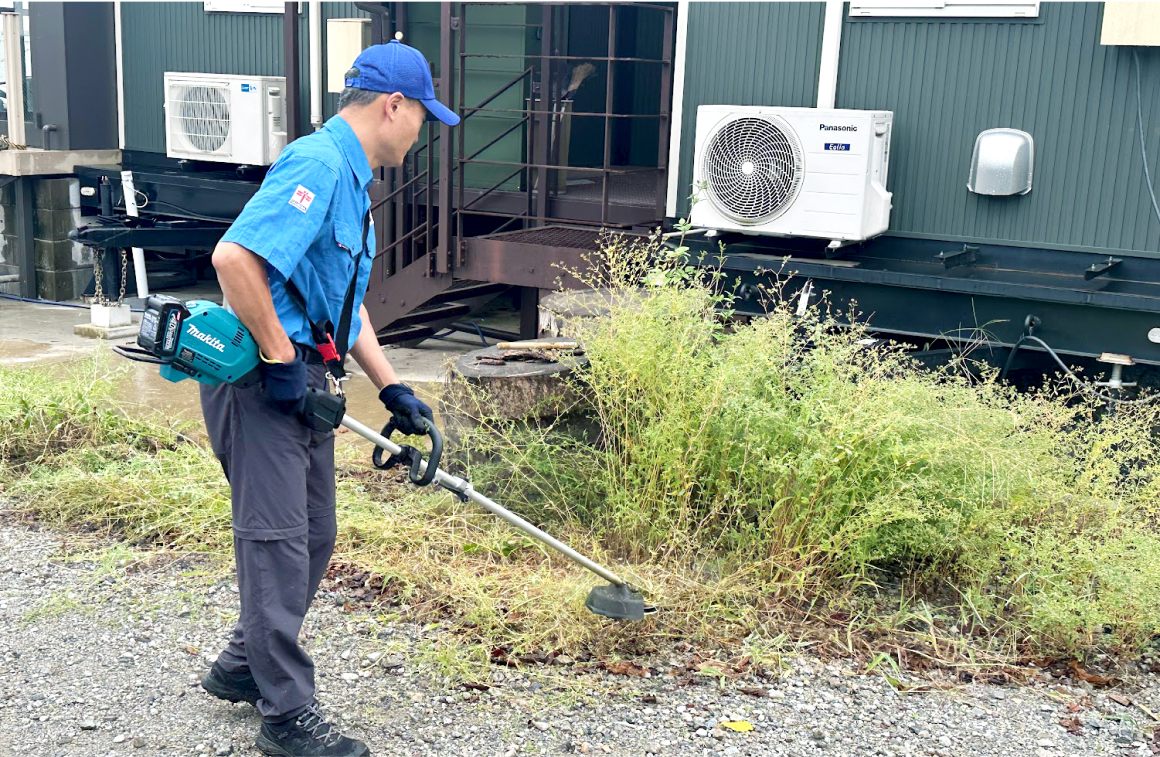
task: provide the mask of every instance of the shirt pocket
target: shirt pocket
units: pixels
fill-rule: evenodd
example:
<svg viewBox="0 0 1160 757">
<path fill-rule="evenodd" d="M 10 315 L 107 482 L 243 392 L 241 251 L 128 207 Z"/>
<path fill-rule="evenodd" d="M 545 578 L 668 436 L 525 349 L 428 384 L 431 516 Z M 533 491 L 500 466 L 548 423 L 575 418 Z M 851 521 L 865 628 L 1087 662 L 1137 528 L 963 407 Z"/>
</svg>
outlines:
<svg viewBox="0 0 1160 757">
<path fill-rule="evenodd" d="M 336 222 L 333 227 L 336 245 L 354 259 L 363 253 L 363 242 L 361 225 L 357 226 L 348 222 Z"/>
</svg>

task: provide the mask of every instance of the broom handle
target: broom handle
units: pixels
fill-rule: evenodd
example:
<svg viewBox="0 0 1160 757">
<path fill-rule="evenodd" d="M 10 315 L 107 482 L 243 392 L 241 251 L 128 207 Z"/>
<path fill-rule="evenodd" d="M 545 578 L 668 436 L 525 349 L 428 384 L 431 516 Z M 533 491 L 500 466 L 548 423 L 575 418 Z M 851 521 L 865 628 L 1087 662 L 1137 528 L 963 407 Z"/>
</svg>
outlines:
<svg viewBox="0 0 1160 757">
<path fill-rule="evenodd" d="M 437 470 L 434 479 L 435 483 L 456 494 L 469 499 L 513 526 L 567 557 L 573 561 L 616 586 L 622 586 L 626 583 L 614 573 L 606 568 L 581 554 L 473 489 L 470 483 L 461 478 L 452 476 L 441 470 Z M 392 455 L 400 454 L 401 447 L 348 415 L 344 415 L 341 425 L 356 433 Z M 424 459 L 420 465 L 421 471 L 426 471 L 427 463 Z"/>
</svg>

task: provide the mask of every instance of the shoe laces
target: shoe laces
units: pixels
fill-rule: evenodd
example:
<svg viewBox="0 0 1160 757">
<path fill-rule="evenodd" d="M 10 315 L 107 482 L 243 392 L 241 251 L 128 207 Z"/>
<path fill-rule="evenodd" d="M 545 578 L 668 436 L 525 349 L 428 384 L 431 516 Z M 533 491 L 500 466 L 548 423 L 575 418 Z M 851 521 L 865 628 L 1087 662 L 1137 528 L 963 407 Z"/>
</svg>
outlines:
<svg viewBox="0 0 1160 757">
<path fill-rule="evenodd" d="M 337 742 L 340 737 L 333 725 L 326 721 L 317 702 L 313 702 L 299 717 L 299 723 L 305 731 L 322 742 L 324 746 L 330 746 Z"/>
</svg>

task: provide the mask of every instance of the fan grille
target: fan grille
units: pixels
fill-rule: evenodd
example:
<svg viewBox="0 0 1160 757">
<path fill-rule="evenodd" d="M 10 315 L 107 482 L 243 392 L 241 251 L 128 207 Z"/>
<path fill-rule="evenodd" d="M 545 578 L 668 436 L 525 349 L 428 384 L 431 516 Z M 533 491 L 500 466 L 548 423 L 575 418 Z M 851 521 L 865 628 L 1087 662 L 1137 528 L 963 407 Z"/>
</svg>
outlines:
<svg viewBox="0 0 1160 757">
<path fill-rule="evenodd" d="M 719 128 L 711 137 L 703 158 L 702 171 L 709 197 L 721 212 L 739 222 L 754 223 L 769 221 L 785 212 L 795 199 L 801 186 L 803 171 L 802 149 L 792 129 L 781 119 L 775 116 L 746 117 L 732 119 Z"/>
<path fill-rule="evenodd" d="M 212 85 L 191 85 L 180 88 L 177 103 L 178 117 L 182 132 L 188 140 L 196 149 L 209 152 L 217 151 L 226 144 L 230 130 L 230 104 L 228 98 L 228 88 Z"/>
</svg>

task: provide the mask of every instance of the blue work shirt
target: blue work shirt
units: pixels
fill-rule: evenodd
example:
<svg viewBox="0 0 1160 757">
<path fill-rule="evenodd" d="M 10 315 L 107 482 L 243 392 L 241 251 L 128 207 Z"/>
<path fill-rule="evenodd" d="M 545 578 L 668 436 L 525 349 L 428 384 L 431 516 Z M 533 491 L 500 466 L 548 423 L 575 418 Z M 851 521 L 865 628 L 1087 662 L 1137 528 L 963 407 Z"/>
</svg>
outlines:
<svg viewBox="0 0 1160 757">
<path fill-rule="evenodd" d="M 365 294 L 374 256 L 375 240 L 373 222 L 370 227 L 365 255 L 362 235 L 364 217 L 371 205 L 367 189 L 374 176 L 363 148 L 348 123 L 335 115 L 317 132 L 295 140 L 284 149 L 267 174 L 262 184 L 221 240 L 236 243 L 265 259 L 274 307 L 278 318 L 291 341 L 306 345 L 314 344 L 308 320 L 286 293 L 284 282 L 291 277 L 302 295 L 311 318 L 318 324 L 329 320 L 337 332 L 346 292 L 357 269 L 357 280 L 348 345 L 335 345 L 345 354 L 358 337 L 361 326 L 359 309 Z"/>
</svg>

